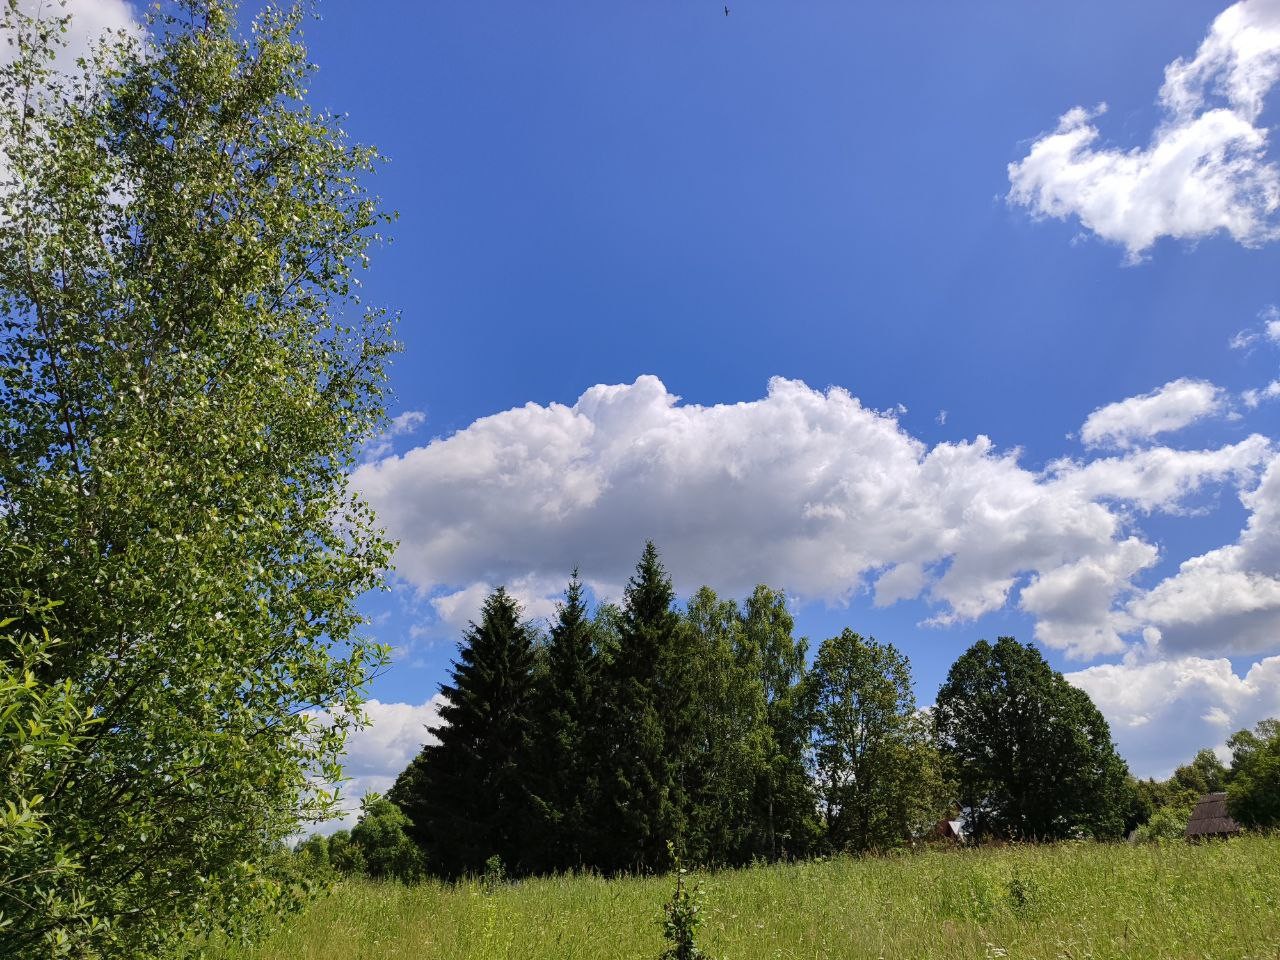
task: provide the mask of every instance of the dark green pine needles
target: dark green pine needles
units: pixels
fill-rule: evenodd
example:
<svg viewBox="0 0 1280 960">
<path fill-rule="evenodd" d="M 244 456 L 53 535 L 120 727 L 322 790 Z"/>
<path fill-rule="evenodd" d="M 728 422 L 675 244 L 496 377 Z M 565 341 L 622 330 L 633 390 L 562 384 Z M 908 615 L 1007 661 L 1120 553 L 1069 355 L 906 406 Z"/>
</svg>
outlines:
<svg viewBox="0 0 1280 960">
<path fill-rule="evenodd" d="M 535 636 L 521 620 L 517 602 L 501 587 L 486 600 L 479 623 L 470 625 L 452 671 L 452 682 L 443 686 L 442 724 L 431 731 L 438 742 L 427 745 L 398 779 L 389 795 L 413 820 L 413 837 L 422 847 L 433 872 L 449 877 L 479 873 L 494 855 L 505 865 L 519 869 L 529 857 L 533 829 L 537 827 L 536 808 L 530 788 L 533 762 L 532 727 L 535 711 Z"/>
</svg>

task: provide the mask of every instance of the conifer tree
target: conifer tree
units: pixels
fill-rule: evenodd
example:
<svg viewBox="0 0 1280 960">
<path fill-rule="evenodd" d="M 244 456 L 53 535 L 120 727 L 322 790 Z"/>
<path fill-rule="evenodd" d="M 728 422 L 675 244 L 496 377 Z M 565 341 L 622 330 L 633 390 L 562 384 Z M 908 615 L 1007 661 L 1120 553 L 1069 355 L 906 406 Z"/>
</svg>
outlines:
<svg viewBox="0 0 1280 960">
<path fill-rule="evenodd" d="M 595 627 L 589 615 L 581 581 L 575 568 L 549 635 L 538 700 L 538 803 L 541 827 L 535 872 L 580 868 L 591 863 L 591 837 L 599 796 L 599 775 L 593 760 L 596 739 L 592 735 L 596 715 L 600 660 L 596 650 Z"/>
<path fill-rule="evenodd" d="M 495 854 L 512 872 L 524 872 L 529 856 L 532 826 L 538 823 L 530 790 L 533 761 L 530 735 L 535 709 L 534 675 L 537 653 L 533 631 L 521 621 L 519 604 L 501 587 L 485 600 L 480 624 L 471 624 L 452 669 L 452 682 L 441 687 L 446 702 L 439 712 L 444 723 L 430 730 L 438 742 L 427 745 L 398 779 L 389 796 L 413 822 L 412 836 L 424 850 L 429 871 L 450 878 L 480 872 Z"/>
<path fill-rule="evenodd" d="M 608 733 L 603 737 L 602 836 L 607 839 L 599 851 L 599 865 L 606 870 L 653 870 L 668 866 L 667 842 L 684 833 L 674 766 L 668 753 L 667 736 L 674 691 L 664 689 L 664 676 L 670 676 L 670 663 L 681 625 L 673 606 L 674 590 L 653 543 L 649 541 L 627 587 L 617 646 L 605 676 Z"/>
</svg>

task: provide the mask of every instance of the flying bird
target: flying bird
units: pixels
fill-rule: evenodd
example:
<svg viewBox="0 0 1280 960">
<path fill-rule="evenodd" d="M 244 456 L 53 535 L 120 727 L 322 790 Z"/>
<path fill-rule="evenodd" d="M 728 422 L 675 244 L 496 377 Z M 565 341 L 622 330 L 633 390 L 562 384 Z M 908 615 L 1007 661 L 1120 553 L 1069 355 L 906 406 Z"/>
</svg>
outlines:
<svg viewBox="0 0 1280 960">
<path fill-rule="evenodd" d="M 724 14 L 727 18 L 730 14 L 730 10 L 727 4 L 724 8 Z"/>
</svg>

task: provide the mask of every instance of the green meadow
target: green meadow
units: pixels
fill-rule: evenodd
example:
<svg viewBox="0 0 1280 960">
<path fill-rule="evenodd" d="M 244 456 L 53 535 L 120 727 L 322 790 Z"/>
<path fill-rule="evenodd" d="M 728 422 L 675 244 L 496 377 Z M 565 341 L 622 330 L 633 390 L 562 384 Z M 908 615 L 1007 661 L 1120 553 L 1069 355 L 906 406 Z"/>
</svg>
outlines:
<svg viewBox="0 0 1280 960">
<path fill-rule="evenodd" d="M 704 911 L 698 946 L 713 960 L 834 960 L 846 958 L 1063 960 L 1161 958 L 1274 960 L 1280 956 L 1280 836 L 1245 836 L 1221 842 L 1132 846 L 1085 843 L 962 850 L 929 850 L 884 858 L 840 859 L 695 875 L 703 887 Z M 591 876 L 567 876 L 489 887 L 482 883 L 402 885 L 347 881 L 288 922 L 254 950 L 226 950 L 218 960 L 631 960 L 658 960 L 664 949 L 660 915 L 673 886 L 671 877 L 607 880 Z"/>
</svg>

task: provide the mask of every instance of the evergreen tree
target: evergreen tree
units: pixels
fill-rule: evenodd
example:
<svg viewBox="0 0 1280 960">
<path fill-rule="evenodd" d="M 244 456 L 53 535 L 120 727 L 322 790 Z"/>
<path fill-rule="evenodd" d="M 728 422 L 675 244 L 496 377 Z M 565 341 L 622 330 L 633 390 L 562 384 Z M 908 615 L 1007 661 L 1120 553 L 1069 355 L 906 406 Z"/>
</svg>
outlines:
<svg viewBox="0 0 1280 960">
<path fill-rule="evenodd" d="M 679 617 L 673 609 L 674 589 L 651 540 L 627 585 L 617 644 L 605 675 L 608 709 L 603 740 L 601 835 L 604 841 L 598 852 L 599 866 L 607 870 L 654 870 L 668 866 L 667 842 L 682 836 L 684 826 L 675 768 L 667 749 L 667 734 L 683 693 L 664 684 L 672 675 L 672 656 L 680 628 Z"/>
<path fill-rule="evenodd" d="M 918 711 L 912 690 L 908 659 L 891 644 L 881 644 L 847 629 L 822 644 L 808 678 L 814 712 L 814 734 L 817 776 L 829 844 L 836 850 L 866 851 L 887 849 L 901 844 L 937 820 L 945 805 L 939 759 Z"/>
<path fill-rule="evenodd" d="M 1073 686 L 1047 664 L 1036 648 L 1003 636 L 993 645 L 982 639 L 957 659 L 940 691 L 933 715 L 938 741 L 956 777 L 960 797 L 974 835 L 1019 839 L 1060 839 L 1083 833 L 1102 840 L 1121 836 L 1133 800 L 1126 766 L 1116 753 L 1106 721 L 1085 692 Z"/>
<path fill-rule="evenodd" d="M 599 799 L 599 776 L 594 759 L 596 738 L 592 735 L 597 713 L 600 659 L 596 647 L 596 628 L 589 616 L 581 580 L 574 570 L 545 648 L 545 669 L 540 678 L 538 705 L 538 805 L 541 825 L 535 872 L 579 868 L 591 864 L 593 835 Z"/>
<path fill-rule="evenodd" d="M 739 655 L 760 678 L 770 736 L 767 761 L 754 790 L 751 821 L 753 828 L 752 855 L 774 859 L 804 855 L 812 850 L 819 832 L 813 786 L 807 763 L 810 732 L 810 720 L 803 692 L 808 641 L 793 636 L 794 624 L 783 593 L 759 584 L 746 602 L 739 638 Z"/>
<path fill-rule="evenodd" d="M 438 742 L 427 745 L 398 779 L 388 796 L 412 821 L 411 837 L 424 849 L 428 871 L 448 877 L 479 873 L 495 854 L 513 872 L 525 871 L 533 838 L 531 829 L 538 821 L 530 790 L 533 762 L 530 737 L 535 711 L 534 673 L 537 653 L 533 631 L 520 621 L 519 604 L 501 587 L 485 600 L 480 624 L 471 624 L 452 669 L 452 683 L 441 687 L 446 702 L 439 710 L 443 723 L 431 730 Z"/>
</svg>

